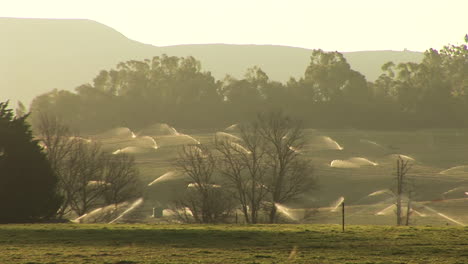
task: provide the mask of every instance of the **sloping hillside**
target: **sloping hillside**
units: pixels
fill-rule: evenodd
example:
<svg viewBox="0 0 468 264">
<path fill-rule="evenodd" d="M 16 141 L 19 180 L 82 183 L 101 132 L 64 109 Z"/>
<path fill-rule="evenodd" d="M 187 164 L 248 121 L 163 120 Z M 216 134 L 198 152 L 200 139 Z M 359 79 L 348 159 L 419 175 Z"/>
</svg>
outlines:
<svg viewBox="0 0 468 264">
<path fill-rule="evenodd" d="M 241 78 L 247 68 L 258 64 L 273 80 L 287 81 L 290 76 L 300 77 L 308 64 L 311 50 L 291 47 L 267 45 L 229 45 L 225 44 L 185 45 L 160 47 L 143 44 L 129 39 L 115 30 L 97 22 L 88 20 L 23 19 L 11 18 L 0 18 L 0 35 L 3 36 L 0 46 L 0 102 L 6 99 L 19 100 L 28 103 L 36 96 L 55 88 L 60 89 L 72 90 L 77 86 L 91 81 L 100 70 L 112 68 L 120 61 L 148 58 L 166 53 L 175 56 L 193 56 L 202 62 L 203 69 L 211 72 L 216 78 L 221 79 L 227 74 Z M 347 52 L 345 55 L 352 67 L 365 75 L 371 81 L 378 77 L 381 65 L 390 60 L 396 63 L 410 61 L 418 62 L 423 58 L 420 52 L 379 51 Z"/>
</svg>

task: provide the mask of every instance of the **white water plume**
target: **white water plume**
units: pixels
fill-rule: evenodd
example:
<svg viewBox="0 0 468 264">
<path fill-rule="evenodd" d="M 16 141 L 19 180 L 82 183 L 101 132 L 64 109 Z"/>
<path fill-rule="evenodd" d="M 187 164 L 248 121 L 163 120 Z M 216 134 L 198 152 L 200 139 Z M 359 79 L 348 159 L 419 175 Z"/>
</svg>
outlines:
<svg viewBox="0 0 468 264">
<path fill-rule="evenodd" d="M 297 149 L 291 146 L 287 147 L 294 152 L 296 153 L 300 153 L 301 152 Z"/>
<path fill-rule="evenodd" d="M 247 150 L 246 148 L 239 144 L 235 142 L 229 141 L 229 144 L 235 148 L 237 150 L 243 152 L 247 154 L 251 154 L 251 151 Z"/>
<path fill-rule="evenodd" d="M 383 190 L 379 190 L 371 193 L 367 196 L 377 196 L 383 194 L 389 194 L 393 196 L 393 193 L 388 189 L 381 189 Z"/>
<path fill-rule="evenodd" d="M 131 147 L 127 147 L 120 149 L 118 149 L 115 151 L 111 153 L 115 155 L 124 153 L 131 154 L 146 153 L 150 151 L 152 149 L 150 148 L 145 148 L 130 146 Z"/>
<path fill-rule="evenodd" d="M 88 181 L 87 187 L 88 186 L 101 186 L 105 185 L 106 186 L 110 186 L 111 184 L 112 183 L 108 183 L 104 181 Z"/>
<path fill-rule="evenodd" d="M 400 158 L 405 161 L 414 161 L 416 160 L 412 157 L 407 155 L 399 154 L 393 154 L 391 155 L 393 159 L 398 159 Z"/>
<path fill-rule="evenodd" d="M 189 207 L 183 207 L 185 208 L 177 209 L 178 210 L 172 209 L 164 209 L 162 215 L 167 217 L 180 215 L 184 215 L 193 216 L 193 214 Z"/>
<path fill-rule="evenodd" d="M 384 148 L 381 145 L 374 141 L 364 139 L 360 139 L 360 142 L 363 143 L 374 146 L 380 148 Z"/>
<path fill-rule="evenodd" d="M 287 207 L 282 205 L 278 203 L 276 203 L 274 204 L 277 209 L 277 211 L 287 217 L 292 220 L 297 221 L 297 218 L 292 214 L 291 209 L 287 208 Z"/>
<path fill-rule="evenodd" d="M 337 168 L 359 168 L 360 166 L 349 161 L 343 160 L 334 160 L 330 162 L 330 167 Z"/>
<path fill-rule="evenodd" d="M 237 129 L 239 125 L 238 124 L 234 124 L 224 129 L 227 131 L 233 131 Z"/>
<path fill-rule="evenodd" d="M 440 172 L 439 173 L 439 174 L 448 175 L 460 174 L 464 174 L 468 173 L 468 165 L 461 165 L 463 166 L 458 166 L 452 167 L 448 169 L 444 170 Z"/>
<path fill-rule="evenodd" d="M 148 145 L 151 145 L 151 148 L 156 149 L 160 148 L 159 147 L 156 141 L 153 137 L 149 136 L 144 136 L 139 139 L 143 140 L 148 141 Z"/>
<path fill-rule="evenodd" d="M 450 193 L 464 189 L 466 189 L 466 186 L 459 186 L 457 187 L 456 187 L 447 191 L 443 193 L 442 194 L 442 195 L 446 195 Z"/>
<path fill-rule="evenodd" d="M 350 158 L 349 161 L 359 165 L 362 166 L 370 165 L 372 166 L 376 166 L 379 164 L 374 162 L 373 162 L 365 158 L 359 157 L 352 157 L 354 158 Z"/>
<path fill-rule="evenodd" d="M 151 186 L 157 183 L 168 181 L 168 180 L 172 180 L 177 179 L 182 177 L 183 175 L 174 171 L 169 171 L 157 178 L 147 185 L 147 186 Z"/>
<path fill-rule="evenodd" d="M 123 203 L 115 204 L 111 204 L 104 207 L 98 208 L 73 220 L 71 221 L 78 223 L 82 221 L 80 220 L 84 220 L 92 217 L 96 215 L 101 214 L 109 213 L 111 214 L 120 209 L 123 207 L 124 207 L 128 206 L 129 202 L 121 202 Z"/>
<path fill-rule="evenodd" d="M 376 213 L 374 214 L 377 215 L 386 215 L 391 212 L 393 213 L 396 208 L 396 206 L 397 205 L 393 204 Z"/>
<path fill-rule="evenodd" d="M 177 136 L 185 137 L 188 138 L 193 141 L 197 144 L 201 144 L 200 141 L 199 141 L 191 136 L 186 134 L 180 133 L 177 132 Z"/>
<path fill-rule="evenodd" d="M 204 187 L 215 188 L 221 188 L 221 185 L 215 184 L 202 184 L 200 185 Z M 187 188 L 195 188 L 201 186 L 197 183 L 189 183 L 187 186 Z"/>
<path fill-rule="evenodd" d="M 102 210 L 102 208 L 98 208 L 94 210 L 89 213 L 86 213 L 73 220 L 71 220 L 72 222 L 79 223 L 81 220 L 82 219 L 88 216 L 89 215 L 94 214 Z"/>
<path fill-rule="evenodd" d="M 355 211 L 351 213 L 348 213 L 347 215 L 348 219 L 350 217 L 355 217 L 353 216 L 359 215 L 364 212 L 369 212 L 374 211 L 374 209 L 384 205 L 390 204 L 394 204 L 394 197 L 391 197 L 379 202 L 378 202 L 374 204 L 366 205 L 362 206 L 361 209 Z M 377 213 L 371 213 L 375 215 Z M 368 197 L 367 195 L 366 197 Z"/>
<path fill-rule="evenodd" d="M 221 138 L 229 140 L 242 141 L 240 138 L 236 136 L 229 133 L 223 132 L 216 132 L 215 135 L 217 138 Z"/>
<path fill-rule="evenodd" d="M 345 201 L 345 198 L 343 197 L 339 197 L 337 201 L 334 202 L 331 206 L 331 212 L 333 212 L 337 211 L 338 207 Z"/>
<path fill-rule="evenodd" d="M 378 164 L 369 160 L 365 158 L 358 157 L 354 157 L 347 160 L 334 160 L 330 163 L 330 167 L 339 168 L 358 168 L 362 166 L 377 166 Z"/>
<path fill-rule="evenodd" d="M 174 127 L 170 127 L 170 129 L 173 135 L 180 135 L 180 134 Z"/>
<path fill-rule="evenodd" d="M 139 198 L 126 210 L 116 218 L 108 223 L 111 224 L 115 222 L 133 210 L 139 206 L 143 203 L 143 198 Z"/>
<path fill-rule="evenodd" d="M 325 145 L 328 149 L 341 150 L 345 149 L 339 145 L 336 141 L 331 138 L 327 136 L 321 136 L 320 139 Z"/>
<path fill-rule="evenodd" d="M 432 208 L 425 205 L 419 203 L 421 206 L 434 213 L 441 217 L 454 223 L 461 226 L 465 226 L 465 224 L 450 217 Z"/>
<path fill-rule="evenodd" d="M 422 217 L 426 217 L 427 215 L 418 211 L 417 211 L 413 209 L 411 209 L 411 212 L 413 212 L 419 216 Z"/>
<path fill-rule="evenodd" d="M 139 133 L 143 135 L 156 135 L 160 136 L 167 135 L 178 135 L 178 132 L 172 127 L 167 124 L 163 123 L 156 123 L 154 124 L 144 128 Z"/>
</svg>

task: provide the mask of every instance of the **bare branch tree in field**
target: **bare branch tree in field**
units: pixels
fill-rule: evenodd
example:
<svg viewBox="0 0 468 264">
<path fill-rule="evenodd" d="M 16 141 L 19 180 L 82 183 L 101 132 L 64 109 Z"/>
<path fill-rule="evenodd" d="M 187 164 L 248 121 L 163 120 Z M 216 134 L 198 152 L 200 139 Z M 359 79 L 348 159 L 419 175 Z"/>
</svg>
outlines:
<svg viewBox="0 0 468 264">
<path fill-rule="evenodd" d="M 66 168 L 70 170 L 70 174 L 67 176 L 67 180 L 74 185 L 68 184 L 67 186 L 71 195 L 70 207 L 76 214 L 80 216 L 90 211 L 91 210 L 103 205 L 102 196 L 106 183 L 103 178 L 104 171 L 103 154 L 99 145 L 95 143 L 91 144 L 79 143 L 73 150 L 66 162 Z"/>
<path fill-rule="evenodd" d="M 189 177 L 191 181 L 188 186 L 186 195 L 183 199 L 178 201 L 179 210 L 190 209 L 196 222 L 205 223 L 210 223 L 221 222 L 228 217 L 231 212 L 233 207 L 232 203 L 220 185 L 215 182 L 216 161 L 211 151 L 206 147 L 202 145 L 187 145 L 182 147 L 179 157 L 176 163 L 177 168 L 183 173 Z"/>
<path fill-rule="evenodd" d="M 408 192 L 408 199 L 406 219 L 406 225 L 409 225 L 409 219 L 411 211 L 411 192 L 406 185 L 408 184 L 405 178 L 412 165 L 413 164 L 409 164 L 409 160 L 404 160 L 399 154 L 396 164 L 397 173 L 396 174 L 396 212 L 397 222 L 396 220 L 398 226 L 403 224 L 403 214 L 402 207 L 403 207 L 402 203 L 404 192 Z"/>
<path fill-rule="evenodd" d="M 57 117 L 49 115 L 43 113 L 39 113 L 38 123 L 36 131 L 35 131 L 42 143 L 46 152 L 47 157 L 52 168 L 57 175 L 59 180 L 58 185 L 58 189 L 63 197 L 63 201 L 57 215 L 60 219 L 69 212 L 71 198 L 74 192 L 72 190 L 74 184 L 69 177 L 70 171 L 65 165 L 66 162 L 70 154 L 79 143 L 79 139 L 73 136 L 69 128 L 60 121 Z"/>
<path fill-rule="evenodd" d="M 312 176 L 312 168 L 309 162 L 301 157 L 300 151 L 304 144 L 304 136 L 303 131 L 299 122 L 291 119 L 280 112 L 273 112 L 265 114 L 260 114 L 254 124 L 256 131 L 265 142 L 266 153 L 268 154 L 268 159 L 266 162 L 270 168 L 269 176 L 266 180 L 266 185 L 271 195 L 271 201 L 272 203 L 269 215 L 269 221 L 273 224 L 277 219 L 277 209 L 275 205 L 279 203 L 284 203 L 292 200 L 315 184 Z"/>
<path fill-rule="evenodd" d="M 49 161 L 59 180 L 59 190 L 64 198 L 61 207 L 57 213 L 58 218 L 62 218 L 72 210 L 78 215 L 82 215 L 99 206 L 110 204 L 116 204 L 135 197 L 141 194 L 141 187 L 139 183 L 138 172 L 133 158 L 127 155 L 110 155 L 103 152 L 99 144 L 74 135 L 70 131 L 68 127 L 55 117 L 46 115 L 40 114 L 36 132 L 44 146 Z"/>
<path fill-rule="evenodd" d="M 103 193 L 105 204 L 117 204 L 141 196 L 143 186 L 139 178 L 139 172 L 136 166 L 134 157 L 126 154 L 113 155 L 107 154 L 103 156 L 104 170 L 102 180 L 106 183 L 103 185 L 104 191 Z"/>
<path fill-rule="evenodd" d="M 221 155 L 218 164 L 220 172 L 227 178 L 234 190 L 234 194 L 239 202 L 246 222 L 254 224 L 258 223 L 259 212 L 261 208 L 261 204 L 264 200 L 268 192 L 267 191 L 264 180 L 267 172 L 267 166 L 265 166 L 265 159 L 266 155 L 264 145 L 261 137 L 255 131 L 255 127 L 240 126 L 240 134 L 242 139 L 242 144 L 234 142 L 230 140 L 224 140 L 216 138 L 215 143 L 216 148 Z"/>
</svg>

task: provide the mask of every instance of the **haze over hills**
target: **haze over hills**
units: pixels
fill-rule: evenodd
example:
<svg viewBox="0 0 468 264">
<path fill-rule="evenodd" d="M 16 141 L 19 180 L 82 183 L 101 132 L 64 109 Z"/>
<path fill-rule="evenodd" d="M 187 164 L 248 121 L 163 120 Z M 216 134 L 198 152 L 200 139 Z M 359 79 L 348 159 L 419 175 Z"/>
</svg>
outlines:
<svg viewBox="0 0 468 264">
<path fill-rule="evenodd" d="M 311 50 L 301 48 L 267 45 L 239 45 L 217 44 L 182 45 L 161 47 L 144 44 L 129 39 L 112 28 L 91 20 L 37 19 L 0 18 L 0 34 L 4 36 L 0 46 L 0 100 L 20 100 L 27 104 L 36 96 L 54 89 L 74 90 L 77 86 L 91 81 L 101 70 L 113 68 L 118 62 L 135 59 L 139 60 L 165 54 L 172 56 L 193 56 L 201 62 L 203 70 L 210 71 L 216 79 L 222 79 L 227 74 L 241 79 L 247 68 L 257 65 L 267 73 L 270 79 L 285 82 L 292 76 L 301 77 L 309 63 Z M 369 81 L 375 80 L 380 74 L 380 66 L 388 61 L 399 62 L 419 62 L 423 56 L 421 52 L 399 51 L 362 51 L 343 53 L 352 67 L 366 76 Z M 157 28 L 153 28 L 152 34 L 157 34 Z"/>
</svg>

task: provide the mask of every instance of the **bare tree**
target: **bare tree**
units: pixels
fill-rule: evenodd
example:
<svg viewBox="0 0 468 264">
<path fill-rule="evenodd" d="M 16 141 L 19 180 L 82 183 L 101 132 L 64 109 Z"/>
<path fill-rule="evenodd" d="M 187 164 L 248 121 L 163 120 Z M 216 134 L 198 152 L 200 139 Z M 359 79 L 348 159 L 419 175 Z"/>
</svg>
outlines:
<svg viewBox="0 0 468 264">
<path fill-rule="evenodd" d="M 264 181 L 267 187 L 271 196 L 271 206 L 269 216 L 270 223 L 277 222 L 277 211 L 276 204 L 290 201 L 297 197 L 315 184 L 312 174 L 312 167 L 309 161 L 301 157 L 300 151 L 304 145 L 304 136 L 303 131 L 299 122 L 291 119 L 279 111 L 257 115 L 257 119 L 253 124 L 255 131 L 264 141 L 266 152 L 268 156 L 266 163 L 270 167 L 269 177 Z"/>
<path fill-rule="evenodd" d="M 264 180 L 268 170 L 265 164 L 265 158 L 267 157 L 264 146 L 264 142 L 258 133 L 256 133 L 256 127 L 246 126 L 240 126 L 240 136 L 243 142 L 234 142 L 230 140 L 216 138 L 215 143 L 216 148 L 221 155 L 218 163 L 218 167 L 222 175 L 226 177 L 231 185 L 235 196 L 240 204 L 246 223 L 257 224 L 261 205 L 268 193 Z"/>
<path fill-rule="evenodd" d="M 36 132 L 43 145 L 49 161 L 59 180 L 59 190 L 64 198 L 61 207 L 57 213 L 58 217 L 62 218 L 72 210 L 78 215 L 82 215 L 99 206 L 111 204 L 117 204 L 141 194 L 141 187 L 139 181 L 139 174 L 133 158 L 127 155 L 111 155 L 103 152 L 100 144 L 72 134 L 69 128 L 54 116 L 40 114 Z"/>
<path fill-rule="evenodd" d="M 212 223 L 224 221 L 230 214 L 233 208 L 233 205 L 226 193 L 221 186 L 215 182 L 216 161 L 212 152 L 205 145 L 187 145 L 182 147 L 176 165 L 179 170 L 190 178 L 185 195 L 183 198 L 176 202 L 177 211 L 184 211 L 188 208 L 191 212 L 195 221 L 202 223 Z"/>
<path fill-rule="evenodd" d="M 399 155 L 396 161 L 396 166 L 397 170 L 396 177 L 396 210 L 397 224 L 398 226 L 403 224 L 402 207 L 402 202 L 404 193 L 407 192 L 408 194 L 407 212 L 406 219 L 406 225 L 410 224 L 409 223 L 409 218 L 411 210 L 410 205 L 411 207 L 411 192 L 412 191 L 408 190 L 407 183 L 405 177 L 407 173 L 411 167 L 411 164 L 409 164 L 409 160 L 405 160 Z"/>
<path fill-rule="evenodd" d="M 107 154 L 103 156 L 104 172 L 102 179 L 105 184 L 103 186 L 104 190 L 103 195 L 106 204 L 117 204 L 137 197 L 141 195 L 143 186 L 141 181 L 139 179 L 139 172 L 136 167 L 134 157 L 126 154 L 121 154 L 113 155 Z"/>
<path fill-rule="evenodd" d="M 71 153 L 77 146 L 79 143 L 79 139 L 72 134 L 69 128 L 60 121 L 57 117 L 42 113 L 38 113 L 38 119 L 39 121 L 36 127 L 36 133 L 42 144 L 46 152 L 47 157 L 52 168 L 57 175 L 59 180 L 58 185 L 58 189 L 63 198 L 62 204 L 57 214 L 60 219 L 69 212 L 71 199 L 74 192 L 74 183 L 70 177 L 71 171 L 65 164 L 68 160 Z"/>
<path fill-rule="evenodd" d="M 69 171 L 66 176 L 67 183 L 65 191 L 70 194 L 70 207 L 76 214 L 80 216 L 97 207 L 104 205 L 102 198 L 106 183 L 103 177 L 105 169 L 103 155 L 99 145 L 95 143 L 87 144 L 80 142 L 72 151 L 65 163 L 65 166 Z"/>
<path fill-rule="evenodd" d="M 299 122 L 290 119 L 281 112 L 272 112 L 265 114 L 260 114 L 255 121 L 239 126 L 240 130 L 238 140 L 234 137 L 215 139 L 215 146 L 220 155 L 217 165 L 222 175 L 229 180 L 235 195 L 238 200 L 247 223 L 257 223 L 260 211 L 266 207 L 270 223 L 277 222 L 276 204 L 281 203 L 286 203 L 296 198 L 314 185 L 314 179 L 312 175 L 312 168 L 308 160 L 304 159 L 300 152 L 304 142 L 304 136 Z"/>
</svg>

